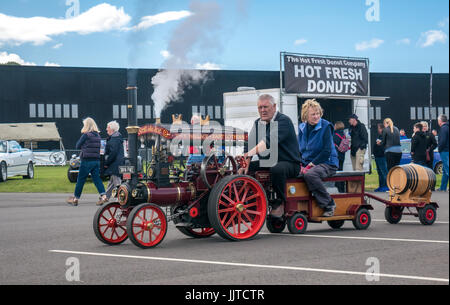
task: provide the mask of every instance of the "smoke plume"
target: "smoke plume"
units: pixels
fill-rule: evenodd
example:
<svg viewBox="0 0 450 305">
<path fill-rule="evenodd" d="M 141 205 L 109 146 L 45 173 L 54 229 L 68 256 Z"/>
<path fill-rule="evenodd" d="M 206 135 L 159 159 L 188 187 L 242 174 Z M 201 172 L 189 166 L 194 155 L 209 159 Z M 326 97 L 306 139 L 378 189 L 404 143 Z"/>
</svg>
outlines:
<svg viewBox="0 0 450 305">
<path fill-rule="evenodd" d="M 152 79 L 152 83 L 154 87 L 154 92 L 152 96 L 154 103 L 156 117 L 160 117 L 161 113 L 168 104 L 173 101 L 178 101 L 183 93 L 186 86 L 200 84 L 207 81 L 209 76 L 207 71 L 202 71 L 194 69 L 199 60 L 204 61 L 215 57 L 222 48 L 220 37 L 222 9 L 218 3 L 214 1 L 203 2 L 203 1 L 195 0 L 191 1 L 189 10 L 192 14 L 181 22 L 174 31 L 173 35 L 168 44 L 168 55 L 162 69 Z"/>
</svg>

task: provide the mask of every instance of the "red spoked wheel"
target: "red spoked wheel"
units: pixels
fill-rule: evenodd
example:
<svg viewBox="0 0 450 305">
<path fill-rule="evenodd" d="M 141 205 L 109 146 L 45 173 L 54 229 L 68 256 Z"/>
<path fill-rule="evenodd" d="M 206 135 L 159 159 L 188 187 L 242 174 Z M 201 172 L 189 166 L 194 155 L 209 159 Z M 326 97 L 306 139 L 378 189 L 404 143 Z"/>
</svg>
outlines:
<svg viewBox="0 0 450 305">
<path fill-rule="evenodd" d="M 178 230 L 184 234 L 190 237 L 197 238 L 206 238 L 211 236 L 215 234 L 215 230 L 212 228 L 195 228 L 181 227 L 177 227 Z"/>
<path fill-rule="evenodd" d="M 143 248 L 151 248 L 157 246 L 165 237 L 167 230 L 167 220 L 165 214 L 161 208 L 154 204 L 148 203 L 140 204 L 132 210 L 127 221 L 127 231 L 131 241 L 137 246 Z"/>
<path fill-rule="evenodd" d="M 255 179 L 249 176 L 243 175 L 238 175 L 234 176 L 228 176 L 219 181 L 212 190 L 208 202 L 208 217 L 212 226 L 219 235 L 226 239 L 234 241 L 245 240 L 256 236 L 264 224 L 267 212 L 267 198 L 264 190 L 260 183 Z"/>
<path fill-rule="evenodd" d="M 125 241 L 128 237 L 126 227 L 126 217 L 127 211 L 123 210 L 118 203 L 110 203 L 106 205 L 99 208 L 96 213 L 93 220 L 93 226 L 94 232 L 97 238 L 104 243 L 110 245 L 116 245 L 121 243 Z"/>
<path fill-rule="evenodd" d="M 428 204 L 423 208 L 418 209 L 419 218 L 420 222 L 424 225 L 432 225 L 435 221 L 437 216 L 437 212 L 435 207 L 433 205 L 429 204 Z"/>
<path fill-rule="evenodd" d="M 237 163 L 234 158 L 230 155 L 226 155 L 223 160 L 219 160 L 219 158 L 214 154 L 212 154 L 207 157 L 203 159 L 201 166 L 200 174 L 202 179 L 206 186 L 210 189 L 221 179 L 226 176 L 232 175 L 237 173 L 238 169 Z"/>
</svg>

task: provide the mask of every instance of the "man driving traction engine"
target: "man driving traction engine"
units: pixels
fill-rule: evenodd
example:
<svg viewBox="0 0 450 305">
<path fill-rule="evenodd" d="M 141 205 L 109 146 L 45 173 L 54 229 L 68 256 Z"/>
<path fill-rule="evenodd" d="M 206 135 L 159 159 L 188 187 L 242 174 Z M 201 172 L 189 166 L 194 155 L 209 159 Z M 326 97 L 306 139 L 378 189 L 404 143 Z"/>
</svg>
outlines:
<svg viewBox="0 0 450 305">
<path fill-rule="evenodd" d="M 254 123 L 249 135 L 249 151 L 244 156 L 247 166 L 238 170 L 238 174 L 245 174 L 259 170 L 269 170 L 270 174 L 271 182 L 277 196 L 276 200 L 269 202 L 271 209 L 271 216 L 276 217 L 282 217 L 284 214 L 284 204 L 286 203 L 285 186 L 287 178 L 294 178 L 299 174 L 301 161 L 297 138 L 293 124 L 289 117 L 277 111 L 275 100 L 271 95 L 265 94 L 259 97 L 257 102 L 258 112 L 260 117 Z M 256 154 L 260 160 L 249 162 Z"/>
</svg>

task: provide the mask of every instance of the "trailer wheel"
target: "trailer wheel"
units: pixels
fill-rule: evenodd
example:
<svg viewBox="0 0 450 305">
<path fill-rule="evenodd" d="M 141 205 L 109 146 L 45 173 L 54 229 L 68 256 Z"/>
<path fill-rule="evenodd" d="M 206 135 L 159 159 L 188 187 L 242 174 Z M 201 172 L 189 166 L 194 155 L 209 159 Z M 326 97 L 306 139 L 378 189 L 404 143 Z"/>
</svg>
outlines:
<svg viewBox="0 0 450 305">
<path fill-rule="evenodd" d="M 93 221 L 93 226 L 94 232 L 97 238 L 104 243 L 110 245 L 116 245 L 121 243 L 125 241 L 128 237 L 126 227 L 125 225 L 121 225 L 118 221 L 119 215 L 122 211 L 118 203 L 110 203 L 101 207 L 96 211 Z"/>
<path fill-rule="evenodd" d="M 216 233 L 214 229 L 212 228 L 196 228 L 180 227 L 176 227 L 179 231 L 187 236 L 195 238 L 206 238 L 211 236 L 215 234 Z"/>
<path fill-rule="evenodd" d="M 286 221 L 284 217 L 282 219 L 274 217 L 273 217 L 269 215 L 266 220 L 266 226 L 270 233 L 282 233 L 286 226 Z"/>
<path fill-rule="evenodd" d="M 437 216 L 436 212 L 436 208 L 432 205 L 430 204 L 428 204 L 423 208 L 418 209 L 419 218 L 420 222 L 424 225 L 432 225 L 435 221 Z"/>
<path fill-rule="evenodd" d="M 237 241 L 249 239 L 257 235 L 264 224 L 267 212 L 267 199 L 265 191 L 259 182 L 252 177 L 245 175 L 235 175 L 231 176 L 227 176 L 220 180 L 212 189 L 208 201 L 208 217 L 212 226 L 219 235 L 224 238 L 233 241 Z"/>
<path fill-rule="evenodd" d="M 154 204 L 149 203 L 145 203 L 137 206 L 132 210 L 127 220 L 127 232 L 130 239 L 136 246 L 146 249 L 154 247 L 161 243 L 165 236 L 167 231 L 167 222 L 166 215 L 160 207 Z"/>
<path fill-rule="evenodd" d="M 332 228 L 335 229 L 339 229 L 344 225 L 345 221 L 346 220 L 329 220 L 331 221 L 327 221 L 328 225 Z"/>
<path fill-rule="evenodd" d="M 352 221 L 355 228 L 359 230 L 363 230 L 367 229 L 370 225 L 371 221 L 371 216 L 368 210 L 364 208 L 361 208 L 356 214 L 354 219 Z"/>
<path fill-rule="evenodd" d="M 304 234 L 306 231 L 308 223 L 306 216 L 301 213 L 295 213 L 294 215 L 288 218 L 287 222 L 287 226 L 290 233 L 295 234 Z"/>
<path fill-rule="evenodd" d="M 399 223 L 402 217 L 402 212 L 403 208 L 401 207 L 387 206 L 385 209 L 385 219 L 391 224 L 395 224 Z"/>
</svg>

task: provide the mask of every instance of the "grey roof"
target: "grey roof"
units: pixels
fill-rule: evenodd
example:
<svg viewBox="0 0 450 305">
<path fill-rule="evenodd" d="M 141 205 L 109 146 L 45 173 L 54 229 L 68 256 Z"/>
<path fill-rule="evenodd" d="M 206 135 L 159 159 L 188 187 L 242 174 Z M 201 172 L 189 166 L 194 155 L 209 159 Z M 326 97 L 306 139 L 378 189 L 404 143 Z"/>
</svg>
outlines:
<svg viewBox="0 0 450 305">
<path fill-rule="evenodd" d="M 41 122 L 39 123 L 8 123 L 0 124 L 0 139 L 5 140 L 28 141 L 60 141 L 61 139 L 60 135 L 56 126 L 55 122 Z"/>
</svg>

